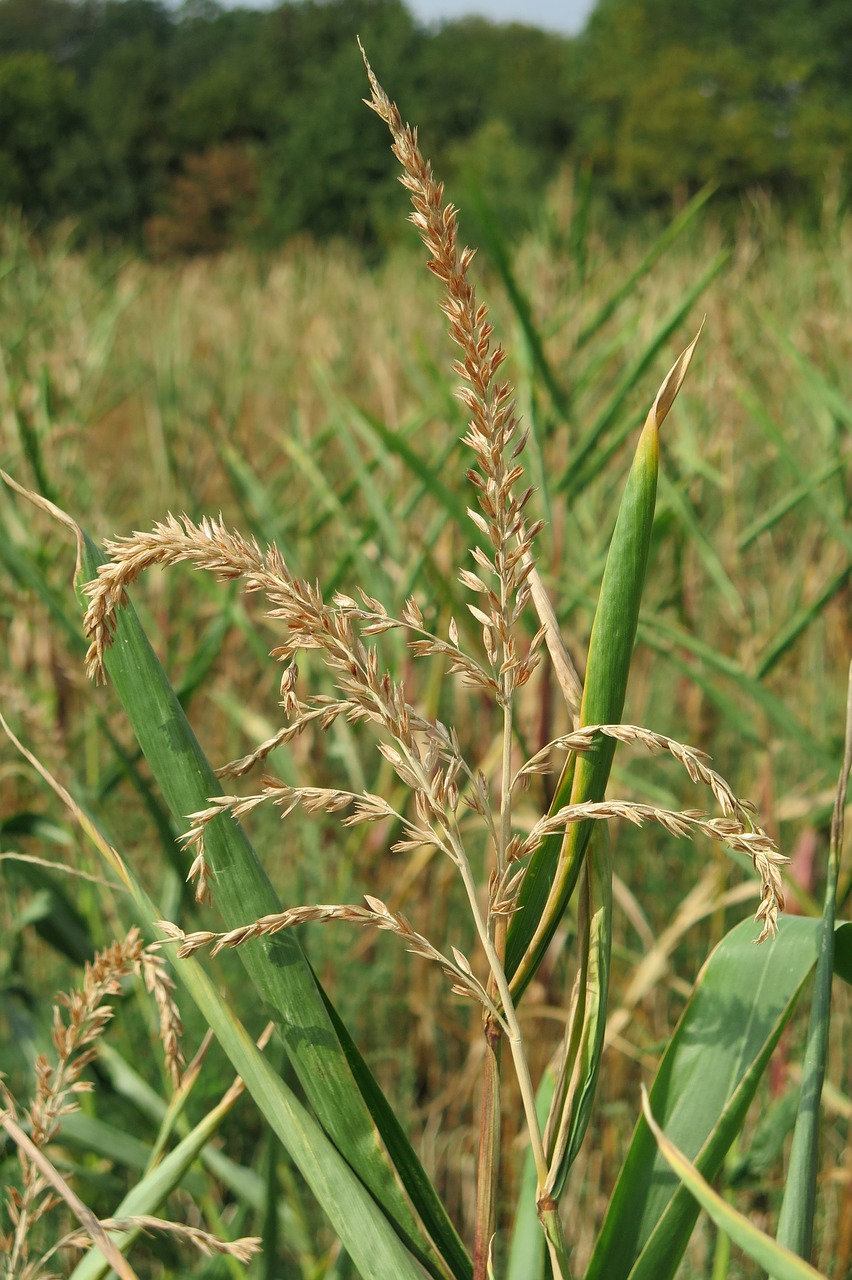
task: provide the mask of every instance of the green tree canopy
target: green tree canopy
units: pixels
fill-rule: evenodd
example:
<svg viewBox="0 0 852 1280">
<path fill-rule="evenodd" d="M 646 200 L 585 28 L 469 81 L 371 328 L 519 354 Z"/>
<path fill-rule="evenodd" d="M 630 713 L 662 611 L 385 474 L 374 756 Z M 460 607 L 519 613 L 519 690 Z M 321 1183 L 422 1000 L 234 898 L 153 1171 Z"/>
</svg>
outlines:
<svg viewBox="0 0 852 1280">
<path fill-rule="evenodd" d="M 16 52 L 0 60 L 0 204 L 16 206 L 31 218 L 38 219 L 59 215 L 65 211 L 68 193 L 61 188 L 60 163 L 62 150 L 78 124 L 73 76 L 59 68 L 49 56 L 40 52 Z"/>
<path fill-rule="evenodd" d="M 565 167 L 581 163 L 599 189 L 627 209 L 663 202 L 711 180 L 732 197 L 757 183 L 790 200 L 818 203 L 828 174 L 848 181 L 852 164 L 852 4 L 841 0 L 600 0 L 583 35 L 573 40 L 518 24 L 498 26 L 476 17 L 431 28 L 419 28 L 401 0 L 290 0 L 271 9 L 226 9 L 210 0 L 0 0 L 0 206 L 15 206 L 40 224 L 72 215 L 84 235 L 114 236 L 148 243 L 203 248 L 242 234 L 269 246 L 292 234 L 343 235 L 374 245 L 397 225 L 394 168 L 381 130 L 373 127 L 361 102 L 366 84 L 354 37 L 360 33 L 376 69 L 408 117 L 418 122 L 423 143 L 460 201 L 481 196 L 517 228 L 539 204 L 543 190 Z"/>
<path fill-rule="evenodd" d="M 714 181 L 731 194 L 761 184 L 784 196 L 818 195 L 828 173 L 849 169 L 852 158 L 852 10 L 849 5 L 809 0 L 648 0 L 600 0 L 585 33 L 577 40 L 575 52 L 576 94 L 582 106 L 576 147 L 621 197 L 635 203 L 670 196 L 673 191 Z"/>
</svg>

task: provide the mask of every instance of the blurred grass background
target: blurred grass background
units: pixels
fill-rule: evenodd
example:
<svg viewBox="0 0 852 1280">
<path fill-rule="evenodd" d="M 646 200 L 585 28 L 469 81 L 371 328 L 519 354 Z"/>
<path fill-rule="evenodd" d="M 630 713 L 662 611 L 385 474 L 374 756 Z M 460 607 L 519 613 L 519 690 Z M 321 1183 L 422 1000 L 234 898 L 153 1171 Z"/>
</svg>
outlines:
<svg viewBox="0 0 852 1280">
<path fill-rule="evenodd" d="M 476 218 L 484 242 L 477 269 L 532 438 L 525 459 L 546 524 L 538 554 L 570 648 L 581 669 L 602 565 L 635 433 L 668 366 L 707 316 L 698 355 L 663 436 L 663 472 L 645 600 L 625 718 L 704 748 L 794 861 L 792 900 L 810 911 L 818 894 L 838 761 L 851 631 L 852 225 L 840 215 L 807 232 L 756 197 L 731 227 L 696 197 L 669 228 L 637 230 L 611 246 L 607 213 L 568 181 L 554 189 L 531 232 L 511 250 L 483 202 Z M 373 267 L 344 245 L 294 243 L 264 257 L 241 251 L 158 266 L 117 248 L 80 251 L 62 230 L 37 238 L 12 218 L 0 232 L 3 468 L 65 508 L 97 539 L 147 527 L 167 511 L 214 515 L 280 547 L 294 573 L 350 593 L 360 586 L 394 610 L 413 592 L 430 622 L 444 631 L 451 616 L 474 638 L 456 571 L 466 560 L 464 414 L 452 394 L 449 341 L 421 255 L 399 246 Z M 110 692 L 86 686 L 68 536 L 4 489 L 0 493 L 0 704 L 17 731 L 143 872 L 160 903 L 188 929 L 202 920 L 187 897 L 174 832 Z M 719 849 L 616 827 L 614 865 L 623 882 L 612 1005 L 628 1007 L 605 1063 L 593 1129 L 573 1178 L 580 1255 L 589 1247 L 636 1113 L 639 1084 L 673 1024 L 701 959 L 750 902 L 726 905 L 721 894 L 744 879 Z M 334 924 L 305 935 L 308 952 L 461 1224 L 472 1222 L 479 1039 L 477 1017 L 447 991 L 441 973 L 402 955 L 394 938 L 357 936 Z M 133 599 L 214 766 L 243 754 L 278 726 L 274 631 L 254 602 L 185 569 L 147 578 Z M 126 906 L 114 891 L 12 857 L 0 862 L 2 1068 L 17 1096 L 26 1096 L 34 1054 L 47 1043 L 52 993 L 77 981 L 81 961 L 127 926 Z M 286 905 L 380 894 L 431 938 L 469 946 L 469 926 L 449 866 L 390 855 L 375 833 L 349 832 L 296 812 L 282 825 L 262 810 L 250 830 Z M 142 1000 L 126 1002 L 96 1068 L 100 1088 L 66 1130 L 66 1155 L 85 1198 L 106 1213 L 152 1140 L 166 1082 L 153 1080 L 150 1013 Z M 252 1189 L 199 1173 L 204 1212 L 223 1215 L 232 1232 L 261 1229 L 274 1186 L 283 1208 L 279 1242 L 256 1275 L 347 1275 L 297 1179 L 244 1100 L 222 1134 L 227 1157 L 260 1177 Z M 29 766 L 1 745 L 0 853 L 34 855 L 100 875 L 100 867 Z M 755 1120 L 757 1136 L 729 1167 L 730 1180 L 749 1187 L 753 1215 L 770 1214 L 783 1176 L 781 1154 L 795 1083 L 796 1031 L 779 1059 Z M 391 772 L 356 732 L 339 722 L 326 738 L 305 736 L 269 762 L 284 779 L 382 791 Z M 458 729 L 464 751 L 482 761 L 496 731 L 483 704 L 385 636 L 382 652 L 410 680 L 411 698 Z M 850 1006 L 842 993 L 835 1022 L 835 1117 L 826 1131 L 823 1225 L 827 1251 L 851 1194 L 840 1175 L 850 1116 L 848 1068 L 841 1059 Z M 619 751 L 611 793 L 677 807 L 710 805 L 670 763 Z M 523 1008 L 537 1024 L 538 1069 L 558 1040 L 570 966 L 570 923 Z M 524 692 L 520 733 L 531 751 L 567 725 L 558 690 L 541 670 Z M 188 1274 L 174 1244 L 146 1242 L 135 1256 L 142 1275 Z M 228 1078 L 214 1050 L 189 1108 L 203 1113 Z M 683 1274 L 709 1275 L 710 1237 L 700 1230 Z M 631 990 L 641 959 L 656 950 L 662 961 L 647 987 Z M 322 670 L 306 654 L 303 687 L 321 688 Z M 225 955 L 214 964 L 227 983 L 234 961 Z M 225 1274 L 222 1262 L 198 1264 L 198 1274 Z M 259 1033 L 264 1011 L 240 1010 Z M 200 1036 L 188 1009 L 190 1046 Z"/>
</svg>

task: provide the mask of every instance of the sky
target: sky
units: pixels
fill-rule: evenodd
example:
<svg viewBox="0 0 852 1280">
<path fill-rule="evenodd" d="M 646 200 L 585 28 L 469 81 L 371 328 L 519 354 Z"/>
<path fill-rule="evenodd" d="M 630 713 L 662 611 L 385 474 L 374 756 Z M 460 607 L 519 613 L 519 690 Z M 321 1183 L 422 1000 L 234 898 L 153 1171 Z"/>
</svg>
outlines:
<svg viewBox="0 0 852 1280">
<path fill-rule="evenodd" d="M 596 0 L 406 0 L 406 4 L 420 22 L 427 24 L 447 20 L 474 13 L 496 22 L 519 21 L 552 31 L 573 34 L 581 30 Z M 255 0 L 226 0 L 230 8 L 245 5 L 252 7 L 267 7 L 271 0 Z"/>
<path fill-rule="evenodd" d="M 407 6 L 421 22 L 428 23 L 436 20 L 457 18 L 465 14 L 476 13 L 496 22 L 520 21 L 554 31 L 573 34 L 579 31 L 594 6 L 594 0 L 407 0 Z"/>
</svg>

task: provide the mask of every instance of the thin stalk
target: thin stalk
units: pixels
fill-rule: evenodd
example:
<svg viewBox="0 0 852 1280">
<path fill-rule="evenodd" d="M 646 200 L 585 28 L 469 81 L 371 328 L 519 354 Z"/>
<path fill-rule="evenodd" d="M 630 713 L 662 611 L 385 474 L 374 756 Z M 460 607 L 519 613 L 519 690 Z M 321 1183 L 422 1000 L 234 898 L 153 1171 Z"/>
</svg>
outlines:
<svg viewBox="0 0 852 1280">
<path fill-rule="evenodd" d="M 507 1034 L 520 1090 L 536 1168 L 539 1190 L 544 1186 L 547 1173 L 541 1130 L 538 1122 L 535 1103 L 535 1094 L 524 1049 L 521 1029 L 501 958 L 492 939 L 488 923 L 483 919 L 478 900 L 478 888 L 457 826 L 454 819 L 445 829 L 452 845 L 446 851 L 459 869 L 476 930 L 488 962 L 490 973 L 500 997 L 503 1011 L 498 1024 Z M 403 751 L 408 762 L 417 775 L 424 793 L 434 800 L 429 779 L 417 758 L 401 740 L 397 739 L 397 744 Z M 505 948 L 505 927 L 497 930 Z"/>
<path fill-rule="evenodd" d="M 483 1064 L 474 1248 L 474 1280 L 486 1280 L 490 1246 L 496 1230 L 497 1216 L 497 1196 L 501 1155 L 502 1102 L 501 1093 L 501 1068 L 502 1026 L 490 1013 L 484 1019 L 485 1055 Z M 496 845 L 497 876 L 502 878 L 506 865 L 506 853 L 511 833 L 511 782 L 512 704 L 510 697 L 504 701 L 504 728 L 503 739 L 500 825 Z M 487 921 L 488 932 L 493 936 L 495 952 L 503 970 L 506 944 L 506 918 L 502 915 L 495 915 L 489 910 Z M 488 993 L 496 1002 L 497 986 L 493 972 L 489 980 Z"/>
<path fill-rule="evenodd" d="M 535 1106 L 535 1095 L 524 1050 L 521 1029 L 504 970 L 480 911 L 477 896 L 477 886 L 467 859 L 460 848 L 457 861 L 477 931 L 498 990 L 502 1004 L 501 1023 L 506 1034 L 512 1055 L 531 1143 L 539 1187 L 543 1187 L 547 1174 L 547 1163 L 545 1158 L 542 1137 Z"/>
<path fill-rule="evenodd" d="M 487 1280 L 491 1243 L 495 1233 L 498 1180 L 500 1160 L 502 1109 L 501 1104 L 501 1067 L 502 1027 L 489 1013 L 484 1024 L 485 1054 L 482 1077 L 482 1092 L 477 1180 L 476 1211 L 473 1262 L 473 1280 Z"/>
</svg>

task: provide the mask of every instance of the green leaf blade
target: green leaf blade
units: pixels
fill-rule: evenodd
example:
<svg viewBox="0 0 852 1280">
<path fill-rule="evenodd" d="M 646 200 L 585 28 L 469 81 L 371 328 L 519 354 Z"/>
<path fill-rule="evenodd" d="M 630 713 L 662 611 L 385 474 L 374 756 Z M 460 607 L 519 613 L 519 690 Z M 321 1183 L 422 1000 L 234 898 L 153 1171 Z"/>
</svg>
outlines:
<svg viewBox="0 0 852 1280">
<path fill-rule="evenodd" d="M 698 1171 L 670 1141 L 653 1119 L 645 1094 L 643 1100 L 646 1119 L 652 1129 L 662 1155 L 672 1169 L 721 1230 L 751 1258 L 761 1266 L 772 1280 L 825 1280 L 815 1269 L 759 1229 L 746 1217 L 737 1211 L 704 1180 Z"/>
<path fill-rule="evenodd" d="M 651 1092 L 651 1109 L 672 1142 L 695 1164 L 704 1179 L 714 1178 L 739 1130 L 773 1049 L 816 962 L 822 921 L 784 916 L 776 939 L 754 947 L 755 924 L 746 920 L 725 937 L 706 962 L 658 1070 Z M 644 1119 L 639 1120 L 584 1280 L 665 1280 L 674 1276 L 697 1217 L 698 1206 L 666 1164 Z"/>
</svg>

